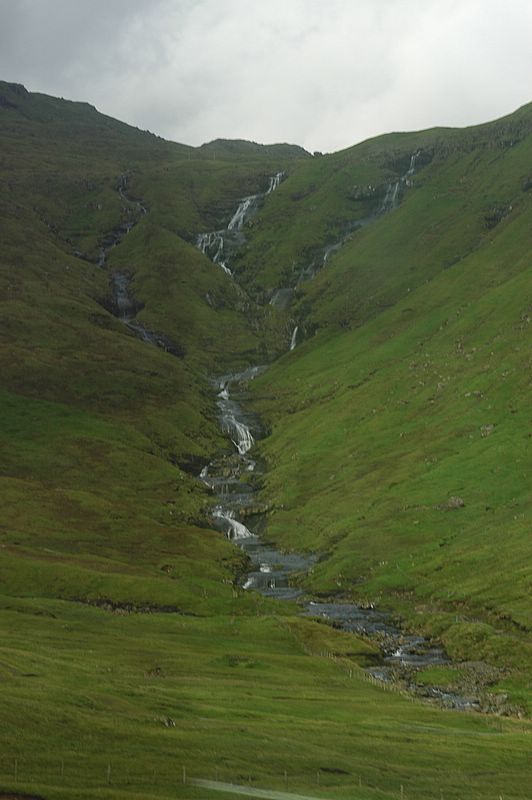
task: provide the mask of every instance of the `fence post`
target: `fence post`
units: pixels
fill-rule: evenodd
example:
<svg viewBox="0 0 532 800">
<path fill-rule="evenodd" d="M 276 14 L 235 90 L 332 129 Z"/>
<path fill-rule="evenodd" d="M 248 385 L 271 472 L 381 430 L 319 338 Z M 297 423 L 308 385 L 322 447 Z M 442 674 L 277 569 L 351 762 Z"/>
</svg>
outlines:
<svg viewBox="0 0 532 800">
<path fill-rule="evenodd" d="M 107 784 L 110 784 L 111 780 L 111 765 L 109 762 L 107 769 Z"/>
<path fill-rule="evenodd" d="M 187 767 L 183 766 L 182 775 L 183 784 L 186 784 L 187 781 L 186 768 Z"/>
</svg>

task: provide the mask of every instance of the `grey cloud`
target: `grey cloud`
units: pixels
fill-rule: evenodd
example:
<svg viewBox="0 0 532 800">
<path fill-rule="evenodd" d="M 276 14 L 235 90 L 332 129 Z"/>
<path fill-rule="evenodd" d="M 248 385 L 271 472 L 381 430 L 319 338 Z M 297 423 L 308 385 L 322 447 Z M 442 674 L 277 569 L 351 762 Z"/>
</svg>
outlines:
<svg viewBox="0 0 532 800">
<path fill-rule="evenodd" d="M 22 81 L 31 89 L 91 102 L 106 113 L 170 138 L 194 144 L 221 136 L 268 141 L 295 141 L 311 149 L 334 150 L 389 130 L 408 130 L 430 126 L 471 124 L 501 115 L 532 99 L 528 87 L 532 64 L 532 8 L 527 0 L 511 0 L 504 6 L 493 0 L 333 0 L 269 0 L 126 0 L 0 0 L 0 73 L 5 79 Z"/>
</svg>

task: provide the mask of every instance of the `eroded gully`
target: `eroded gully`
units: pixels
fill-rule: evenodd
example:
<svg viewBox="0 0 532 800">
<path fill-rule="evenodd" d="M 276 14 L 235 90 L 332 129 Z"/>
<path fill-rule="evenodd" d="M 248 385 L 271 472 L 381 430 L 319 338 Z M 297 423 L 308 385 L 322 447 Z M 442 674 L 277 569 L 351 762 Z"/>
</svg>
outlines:
<svg viewBox="0 0 532 800">
<path fill-rule="evenodd" d="M 379 646 L 381 654 L 380 663 L 367 670 L 375 679 L 383 681 L 399 681 L 417 693 L 432 699 L 447 707 L 463 710 L 480 709 L 477 697 L 469 697 L 428 686 L 422 688 L 416 685 L 415 674 L 426 667 L 448 664 L 450 660 L 443 650 L 423 637 L 404 632 L 390 615 L 375 608 L 344 602 L 324 602 L 311 599 L 292 583 L 293 576 L 309 571 L 319 558 L 316 554 L 286 553 L 279 550 L 264 538 L 266 508 L 260 504 L 254 487 L 265 467 L 254 454 L 255 441 L 264 435 L 260 419 L 246 408 L 247 386 L 268 367 L 262 365 L 250 367 L 241 372 L 222 375 L 211 381 L 217 396 L 219 424 L 232 443 L 232 452 L 220 454 L 203 469 L 199 477 L 211 490 L 215 498 L 212 516 L 215 526 L 248 555 L 250 567 L 241 580 L 242 587 L 270 597 L 297 602 L 301 615 L 320 618 L 336 628 L 363 636 Z M 277 188 L 283 177 L 281 172 L 270 179 L 269 191 L 242 200 L 226 229 L 197 236 L 197 246 L 226 272 L 232 274 L 228 265 L 228 256 L 234 246 L 243 239 L 242 226 L 251 214 L 255 213 L 269 193 Z M 388 186 L 378 217 L 396 207 L 401 188 L 413 173 L 417 154 L 411 157 L 409 171 L 400 180 Z M 295 348 L 298 330 L 296 325 L 290 343 L 290 350 Z M 325 263 L 332 250 L 330 245 L 323 259 Z"/>
<path fill-rule="evenodd" d="M 140 340 L 150 345 L 157 347 L 174 356 L 181 358 L 184 354 L 182 347 L 164 334 L 149 329 L 135 317 L 145 306 L 132 295 L 130 287 L 133 275 L 130 271 L 111 270 L 110 277 L 111 300 L 106 300 L 101 303 L 116 317 Z M 109 233 L 101 244 L 97 263 L 100 268 L 106 269 L 108 257 L 112 250 L 121 243 L 124 239 L 138 223 L 142 217 L 148 213 L 146 207 L 139 201 L 132 200 L 127 194 L 128 182 L 128 176 L 124 174 L 119 177 L 116 189 L 123 203 L 122 212 L 124 219 L 118 226 Z"/>
</svg>

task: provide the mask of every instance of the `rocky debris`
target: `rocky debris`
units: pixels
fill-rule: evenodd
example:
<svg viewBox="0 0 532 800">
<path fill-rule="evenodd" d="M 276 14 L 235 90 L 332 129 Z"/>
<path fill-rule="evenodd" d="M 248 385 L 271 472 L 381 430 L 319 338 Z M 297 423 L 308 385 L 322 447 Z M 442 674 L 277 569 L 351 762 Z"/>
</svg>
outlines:
<svg viewBox="0 0 532 800">
<path fill-rule="evenodd" d="M 254 503 L 244 506 L 240 510 L 240 515 L 244 518 L 259 515 L 265 514 L 269 513 L 272 509 L 272 503 Z"/>
<path fill-rule="evenodd" d="M 512 206 L 510 205 L 506 207 L 496 207 L 490 210 L 484 217 L 484 226 L 489 230 L 495 228 L 512 210 Z"/>
<path fill-rule="evenodd" d="M 193 454 L 182 454 L 178 455 L 174 453 L 170 453 L 168 457 L 170 462 L 175 466 L 179 467 L 183 471 L 195 477 L 197 477 L 208 462 L 204 456 Z"/>
<path fill-rule="evenodd" d="M 447 508 L 451 510 L 451 509 L 456 508 L 464 508 L 465 504 L 461 497 L 458 497 L 458 495 L 454 495 L 447 500 Z"/>
<path fill-rule="evenodd" d="M 161 349 L 173 356 L 179 358 L 184 358 L 186 354 L 185 348 L 165 335 L 145 328 L 143 324 L 139 322 L 136 319 L 126 323 L 127 327 L 140 339 Z"/>
<path fill-rule="evenodd" d="M 152 678 L 165 677 L 165 676 L 164 672 L 160 666 L 157 665 L 151 669 L 148 670 L 144 673 L 146 678 L 147 677 Z"/>
<path fill-rule="evenodd" d="M 433 506 L 434 509 L 439 510 L 447 511 L 459 509 L 465 507 L 465 503 L 463 499 L 459 496 L 450 496 L 448 500 L 444 503 Z"/>
<path fill-rule="evenodd" d="M 105 611 L 119 615 L 141 614 L 164 613 L 170 613 L 182 615 L 195 616 L 190 613 L 184 612 L 176 606 L 167 604 L 163 605 L 143 603 L 126 602 L 114 601 L 109 599 L 100 598 L 96 599 L 78 599 L 77 602 L 98 608 Z"/>
<path fill-rule="evenodd" d="M 176 723 L 175 720 L 168 716 L 166 717 L 160 717 L 157 721 L 163 724 L 163 726 L 167 728 L 171 728 L 176 727 Z"/>
<path fill-rule="evenodd" d="M 511 702 L 507 693 L 490 691 L 490 687 L 499 682 L 505 675 L 505 671 L 483 662 L 468 661 L 456 665 L 456 679 L 450 681 L 446 686 L 421 686 L 414 684 L 410 687 L 416 694 L 437 700 L 443 707 L 452 707 L 453 698 L 460 697 L 466 702 L 460 707 L 464 710 L 474 710 L 478 712 L 506 716 L 523 717 L 523 709 Z"/>
<path fill-rule="evenodd" d="M 360 201 L 364 200 L 373 199 L 376 191 L 376 187 L 370 184 L 371 185 L 364 186 L 354 185 L 348 190 L 347 195 L 348 199 L 355 201 Z"/>
<path fill-rule="evenodd" d="M 495 429 L 495 425 L 493 424 L 484 424 L 486 425 L 482 425 L 480 429 L 482 438 L 485 438 L 491 435 Z"/>
</svg>

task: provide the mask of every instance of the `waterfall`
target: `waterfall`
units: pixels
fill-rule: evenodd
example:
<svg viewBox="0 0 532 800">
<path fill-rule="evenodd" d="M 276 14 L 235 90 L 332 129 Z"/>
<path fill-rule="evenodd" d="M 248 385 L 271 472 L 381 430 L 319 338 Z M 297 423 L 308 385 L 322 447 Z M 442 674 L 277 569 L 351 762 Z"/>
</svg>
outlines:
<svg viewBox="0 0 532 800">
<path fill-rule="evenodd" d="M 237 449 L 240 455 L 245 455 L 252 447 L 254 443 L 254 438 L 248 426 L 238 421 L 234 415 L 228 415 L 223 422 L 225 430 L 231 437 L 233 443 Z"/>
<path fill-rule="evenodd" d="M 241 539 L 251 537 L 252 535 L 248 528 L 242 523 L 235 519 L 235 512 L 217 505 L 213 512 L 213 517 L 223 520 L 228 525 L 227 536 L 231 539 Z"/>
<path fill-rule="evenodd" d="M 266 192 L 248 196 L 242 199 L 228 224 L 227 229 L 197 234 L 196 245 L 201 252 L 222 268 L 229 275 L 233 275 L 227 264 L 226 245 L 225 239 L 229 238 L 229 245 L 240 245 L 239 233 L 247 219 L 265 197 L 276 190 L 285 176 L 285 172 L 279 172 L 269 178 L 269 186 Z"/>
<path fill-rule="evenodd" d="M 129 289 L 130 277 L 123 273 L 112 273 L 112 281 L 116 305 L 118 319 L 125 323 L 131 322 L 134 318 L 139 308 L 139 304 L 135 302 L 129 293 Z"/>
<path fill-rule="evenodd" d="M 414 174 L 415 170 L 415 163 L 421 152 L 418 150 L 411 156 L 409 169 L 403 178 L 406 183 L 409 177 Z"/>
<path fill-rule="evenodd" d="M 381 214 L 384 214 L 392 210 L 396 207 L 397 203 L 397 199 L 399 191 L 401 181 L 399 180 L 394 183 L 389 183 L 386 192 L 380 211 Z"/>
<path fill-rule="evenodd" d="M 227 274 L 232 275 L 232 271 L 228 268 L 224 259 L 224 240 L 223 231 L 212 231 L 214 232 L 203 233 L 198 235 L 196 241 L 196 246 L 216 264 L 220 266 Z"/>
<path fill-rule="evenodd" d="M 241 230 L 243 224 L 247 213 L 260 195 L 251 195 L 242 200 L 229 223 L 227 227 L 228 231 Z"/>
<path fill-rule="evenodd" d="M 266 194 L 269 194 L 276 190 L 279 186 L 281 181 L 284 176 L 284 172 L 279 172 L 274 176 L 270 177 L 269 181 L 270 181 L 268 190 L 267 190 Z"/>
<path fill-rule="evenodd" d="M 409 167 L 405 174 L 393 183 L 388 184 L 385 196 L 379 213 L 382 214 L 386 213 L 392 210 L 397 206 L 400 190 L 403 187 L 410 186 L 411 184 L 410 177 L 414 174 L 416 161 L 419 156 L 421 151 L 418 150 L 410 156 L 410 160 Z"/>
<path fill-rule="evenodd" d="M 231 400 L 229 391 L 230 383 L 230 379 L 222 379 L 219 385 L 218 399 L 218 406 L 221 412 L 221 422 L 223 430 L 228 433 L 239 454 L 243 457 L 253 446 L 254 442 L 254 438 L 248 425 L 238 418 L 241 414 L 240 409 L 236 403 Z M 254 377 L 253 373 L 250 377 Z"/>
<path fill-rule="evenodd" d="M 292 333 L 290 345 L 290 351 L 294 350 L 296 346 L 297 342 L 297 340 L 298 326 L 296 325 Z"/>
</svg>

